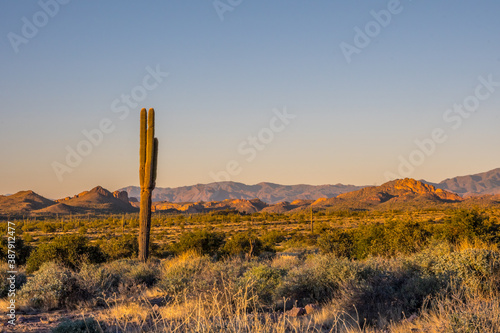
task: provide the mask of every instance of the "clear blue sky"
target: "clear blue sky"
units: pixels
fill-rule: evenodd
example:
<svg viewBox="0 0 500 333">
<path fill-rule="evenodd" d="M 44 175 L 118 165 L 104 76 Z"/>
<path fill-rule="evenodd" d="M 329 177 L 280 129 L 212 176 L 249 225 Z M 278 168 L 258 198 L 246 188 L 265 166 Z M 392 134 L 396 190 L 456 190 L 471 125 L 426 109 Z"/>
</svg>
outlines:
<svg viewBox="0 0 500 333">
<path fill-rule="evenodd" d="M 157 112 L 156 136 L 160 139 L 158 187 L 168 187 L 214 182 L 210 174 L 226 170 L 229 161 L 232 180 L 252 184 L 265 181 L 287 184 L 380 184 L 386 181 L 386 173 L 436 181 L 459 175 L 486 171 L 500 166 L 500 130 L 500 86 L 479 87 L 480 99 L 473 97 L 482 77 L 500 83 L 500 2 L 492 0 L 480 1 L 390 1 L 220 0 L 218 12 L 211 0 L 133 1 L 72 1 L 54 6 L 55 0 L 29 1 L 0 1 L 0 108 L 0 194 L 30 189 L 50 198 L 59 198 L 101 185 L 111 190 L 138 183 L 138 114 L 141 107 L 154 107 Z M 88 148 L 83 131 L 94 131 L 105 118 L 114 131 L 93 137 L 97 143 L 71 168 L 66 161 L 68 149 Z M 442 128 L 446 139 L 422 159 L 414 140 L 430 139 L 435 128 Z M 445 121 L 446 110 L 464 102 L 480 102 L 476 109 L 457 120 L 458 113 L 450 113 Z M 283 127 L 273 111 L 285 109 L 296 117 Z M 408 161 L 413 152 L 411 171 L 398 172 L 402 158 Z M 358 49 L 347 61 L 341 47 L 348 44 Z M 378 24 L 371 12 L 383 10 L 391 14 L 390 22 L 382 15 Z M 147 73 L 157 69 L 168 74 L 157 82 Z M 121 98 L 132 93 L 141 100 L 128 106 Z M 356 27 L 369 34 L 369 44 L 359 36 L 356 44 Z M 257 146 L 252 146 L 248 136 L 257 136 Z M 150 91 L 143 88 L 145 78 Z"/>
</svg>

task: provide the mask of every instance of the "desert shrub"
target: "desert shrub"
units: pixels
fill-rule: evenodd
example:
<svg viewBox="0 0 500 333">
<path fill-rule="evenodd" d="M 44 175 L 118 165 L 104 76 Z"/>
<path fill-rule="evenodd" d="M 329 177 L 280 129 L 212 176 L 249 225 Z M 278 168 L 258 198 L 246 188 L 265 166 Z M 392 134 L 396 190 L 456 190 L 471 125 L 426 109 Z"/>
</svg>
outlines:
<svg viewBox="0 0 500 333">
<path fill-rule="evenodd" d="M 131 270 L 129 271 L 128 275 L 133 282 L 139 285 L 144 285 L 148 287 L 154 286 L 160 278 L 160 270 L 157 265 L 152 265 L 150 260 L 148 263 L 141 262 L 133 266 Z"/>
<path fill-rule="evenodd" d="M 361 259 L 371 256 L 385 256 L 389 257 L 401 254 L 408 254 L 415 253 L 424 248 L 430 237 L 430 233 L 425 229 L 421 223 L 410 221 L 388 221 L 384 224 L 377 223 L 362 226 L 353 231 L 354 237 L 354 254 L 356 258 Z"/>
<path fill-rule="evenodd" d="M 2 263 L 0 266 L 0 298 L 3 298 L 7 296 L 10 290 L 11 280 L 6 280 L 12 276 L 12 274 L 6 272 L 11 271 L 7 263 Z M 15 285 L 15 290 L 19 290 L 26 282 L 26 275 L 23 271 L 18 268 L 15 276 L 15 280 L 14 287 Z"/>
<path fill-rule="evenodd" d="M 262 252 L 263 246 L 261 240 L 257 236 L 250 232 L 241 232 L 235 234 L 229 239 L 226 242 L 223 249 L 223 252 L 228 255 L 236 255 L 240 256 L 245 255 L 249 257 L 256 255 L 257 256 Z"/>
<path fill-rule="evenodd" d="M 418 252 L 426 245 L 431 234 L 423 227 L 422 223 L 415 222 L 410 220 L 387 221 L 385 225 L 385 240 L 389 245 L 388 253 L 385 253 L 386 255 L 393 256 L 400 254 L 409 254 Z"/>
<path fill-rule="evenodd" d="M 120 277 L 119 283 L 127 287 L 138 285 L 145 285 L 148 287 L 153 286 L 160 278 L 161 272 L 158 261 L 151 259 L 145 264 L 137 259 L 123 259 L 108 263 L 102 266 L 106 271 Z"/>
<path fill-rule="evenodd" d="M 351 232 L 336 228 L 324 232 L 320 235 L 317 241 L 319 248 L 322 253 L 331 253 L 338 257 L 344 257 L 349 258 L 352 256 L 354 249 L 354 245 L 353 236 Z"/>
<path fill-rule="evenodd" d="M 45 262 L 34 275 L 30 277 L 25 285 L 21 289 L 19 293 L 19 297 L 27 301 L 29 306 L 34 308 L 47 310 L 69 306 L 73 305 L 79 301 L 86 298 L 86 294 L 79 286 L 73 272 L 69 269 L 54 262 Z"/>
<path fill-rule="evenodd" d="M 24 265 L 32 250 L 32 247 L 26 244 L 22 238 L 19 235 L 15 237 L 15 242 L 10 246 L 11 250 L 15 250 L 15 260 L 17 265 Z M 0 243 L 0 254 L 2 262 L 7 262 L 9 259 L 8 255 L 9 245 L 7 237 L 2 237 Z"/>
<path fill-rule="evenodd" d="M 298 231 L 294 230 L 289 232 L 289 238 L 284 242 L 282 244 L 286 249 L 293 248 L 304 248 L 317 245 L 317 242 L 318 234 L 302 233 Z"/>
<path fill-rule="evenodd" d="M 47 233 L 52 233 L 56 231 L 57 229 L 57 227 L 55 223 L 49 222 L 44 222 L 41 226 L 41 228 L 42 232 Z"/>
<path fill-rule="evenodd" d="M 471 241 L 475 239 L 498 242 L 498 227 L 490 221 L 489 216 L 476 210 L 460 210 L 445 221 L 444 227 L 441 231 L 441 237 L 453 243 L 463 240 L 467 240 Z"/>
<path fill-rule="evenodd" d="M 439 258 L 449 255 L 453 251 L 450 243 L 436 240 L 431 240 L 430 244 L 425 248 L 423 250 L 408 257 L 407 258 L 407 264 L 411 266 L 416 267 L 424 274 L 429 275 L 435 275 L 434 268 Z"/>
<path fill-rule="evenodd" d="M 385 225 L 378 223 L 359 226 L 355 231 L 355 252 L 354 254 L 356 258 L 361 259 L 365 258 L 369 255 L 377 256 L 378 255 L 382 255 L 388 252 L 388 246 L 385 240 Z"/>
<path fill-rule="evenodd" d="M 104 305 L 102 301 L 105 299 L 101 298 L 107 296 L 117 291 L 121 280 L 121 276 L 107 267 L 103 265 L 84 264 L 77 275 L 78 284 L 91 295 L 94 300 L 96 305 Z"/>
<path fill-rule="evenodd" d="M 277 288 L 281 283 L 287 272 L 285 269 L 270 267 L 265 264 L 260 264 L 260 265 L 253 267 L 244 273 L 242 280 L 241 286 L 248 286 L 250 290 L 250 295 L 256 297 L 255 302 L 260 305 L 271 305 L 275 298 L 275 293 Z"/>
<path fill-rule="evenodd" d="M 467 249 L 462 251 L 452 252 L 437 258 L 431 269 L 434 274 L 454 280 L 454 282 L 461 284 L 471 291 L 482 291 L 497 290 L 500 286 L 500 254 L 496 251 L 485 249 Z"/>
<path fill-rule="evenodd" d="M 91 245 L 86 237 L 77 235 L 64 235 L 55 238 L 48 243 L 42 244 L 30 255 L 27 261 L 27 272 L 30 273 L 39 269 L 43 263 L 51 261 L 56 261 L 72 269 L 76 269 L 86 262 L 91 263 L 99 263 L 105 261 L 105 256 L 97 246 Z"/>
<path fill-rule="evenodd" d="M 186 232 L 181 235 L 179 241 L 173 245 L 173 249 L 176 253 L 180 253 L 188 251 L 194 251 L 201 255 L 207 254 L 211 256 L 217 254 L 224 243 L 225 237 L 223 233 L 217 232 L 212 232 L 205 229 L 190 232 Z"/>
<path fill-rule="evenodd" d="M 137 236 L 132 234 L 127 234 L 120 237 L 115 238 L 106 240 L 100 243 L 100 247 L 105 255 L 111 260 L 116 260 L 120 259 L 127 258 L 137 257 L 139 245 Z"/>
<path fill-rule="evenodd" d="M 98 322 L 92 318 L 86 318 L 88 319 L 72 321 L 67 320 L 60 323 L 57 327 L 52 330 L 52 333 L 101 333 L 105 332 L 106 328 L 104 323 Z"/>
<path fill-rule="evenodd" d="M 256 260 L 245 260 L 240 257 L 227 257 L 222 260 L 217 261 L 207 266 L 200 272 L 200 276 L 202 276 L 202 280 L 197 283 L 196 287 L 200 290 L 214 287 L 220 289 L 224 288 L 223 284 L 230 282 L 229 283 L 236 288 L 238 287 L 238 283 L 242 278 L 246 272 L 257 265 Z"/>
<path fill-rule="evenodd" d="M 161 279 L 158 284 L 158 287 L 171 294 L 176 295 L 183 293 L 186 293 L 193 289 L 194 285 L 200 277 L 202 271 L 212 264 L 207 256 L 201 256 L 193 252 L 185 252 L 179 256 L 164 262 L 161 268 Z"/>
<path fill-rule="evenodd" d="M 435 295 L 442 290 L 445 286 L 439 278 L 427 275 L 409 265 L 401 258 L 392 259 L 372 258 L 367 261 L 362 262 L 362 273 L 359 279 L 350 280 L 349 283 L 342 284 L 334 302 L 338 308 L 356 315 L 362 320 L 372 325 L 377 325 L 382 327 L 392 321 L 398 321 L 406 314 L 418 313 L 426 299 Z"/>
<path fill-rule="evenodd" d="M 281 231 L 276 230 L 272 230 L 263 234 L 260 239 L 261 239 L 264 248 L 269 249 L 267 250 L 272 249 L 274 248 L 276 244 L 283 242 L 286 238 L 286 233 Z"/>
<path fill-rule="evenodd" d="M 300 264 L 300 260 L 298 256 L 285 253 L 283 253 L 273 258 L 273 259 L 271 263 L 271 267 L 283 269 L 287 270 L 287 271 L 299 265 Z"/>
<path fill-rule="evenodd" d="M 301 265 L 290 270 L 279 287 L 276 293 L 278 298 L 284 297 L 300 301 L 303 303 L 314 302 L 322 302 L 331 299 L 338 290 L 341 285 L 350 281 L 361 277 L 362 271 L 359 263 L 350 261 L 343 258 L 338 258 L 332 255 L 317 255 L 309 258 Z"/>
</svg>

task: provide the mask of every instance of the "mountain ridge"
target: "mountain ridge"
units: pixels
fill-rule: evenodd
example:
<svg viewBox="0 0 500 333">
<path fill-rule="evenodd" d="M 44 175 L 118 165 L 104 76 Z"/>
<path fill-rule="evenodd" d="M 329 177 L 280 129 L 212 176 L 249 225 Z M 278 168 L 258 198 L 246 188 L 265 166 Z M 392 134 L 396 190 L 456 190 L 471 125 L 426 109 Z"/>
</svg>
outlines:
<svg viewBox="0 0 500 333">
<path fill-rule="evenodd" d="M 309 185 L 305 184 L 289 185 L 284 185 L 267 182 L 262 182 L 252 185 L 248 185 L 237 182 L 221 182 L 219 183 L 200 184 L 171 188 L 156 188 L 153 192 L 153 201 L 186 202 L 209 201 L 220 201 L 228 199 L 251 199 L 258 198 L 269 204 L 273 204 L 284 201 L 305 200 L 315 200 L 321 197 L 333 197 L 343 193 L 356 190 L 365 186 L 335 184 L 337 185 Z M 129 197 L 139 198 L 140 194 L 140 187 L 134 186 L 128 186 L 119 190 L 127 192 Z"/>
<path fill-rule="evenodd" d="M 231 182 L 203 184 L 174 188 L 160 188 L 156 198 L 161 200 L 153 202 L 153 210 L 190 213 L 229 210 L 250 213 L 258 212 L 281 213 L 312 208 L 351 209 L 370 209 L 374 208 L 385 209 L 429 207 L 445 204 L 460 204 L 483 205 L 500 204 L 500 168 L 483 173 L 446 179 L 439 183 L 434 183 L 407 178 L 388 182 L 379 186 L 333 185 L 286 185 L 264 182 L 253 185 Z M 50 214 L 93 213 L 116 213 L 137 212 L 139 204 L 133 194 L 139 194 L 140 188 L 129 187 L 112 192 L 98 186 L 90 190 L 82 192 L 71 197 L 55 200 L 49 200 L 32 191 L 22 191 L 8 196 L 0 195 L 0 215 Z"/>
<path fill-rule="evenodd" d="M 316 200 L 324 197 L 328 198 L 335 197 L 341 194 L 361 189 L 369 186 L 348 185 L 340 184 L 310 185 L 306 184 L 284 185 L 267 182 L 262 182 L 252 185 L 248 185 L 241 183 L 228 181 L 224 182 L 177 187 L 156 188 L 153 192 L 153 201 L 186 202 L 209 201 L 219 201 L 229 199 L 249 199 L 258 198 L 269 204 L 274 204 L 285 201 L 290 202 L 298 199 L 307 200 Z M 500 194 L 500 167 L 486 172 L 470 175 L 449 178 L 437 183 L 421 180 L 421 182 L 431 185 L 438 189 L 454 192 L 464 197 L 489 194 Z M 128 196 L 138 198 L 140 194 L 140 187 L 134 186 L 129 186 L 119 189 L 127 192 Z"/>
</svg>

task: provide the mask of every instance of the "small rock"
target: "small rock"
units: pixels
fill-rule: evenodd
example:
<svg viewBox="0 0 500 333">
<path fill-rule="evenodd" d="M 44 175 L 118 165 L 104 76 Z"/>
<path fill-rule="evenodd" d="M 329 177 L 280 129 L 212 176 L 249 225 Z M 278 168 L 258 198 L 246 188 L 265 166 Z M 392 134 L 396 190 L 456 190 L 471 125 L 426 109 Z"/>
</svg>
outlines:
<svg viewBox="0 0 500 333">
<path fill-rule="evenodd" d="M 287 315 L 291 317 L 297 317 L 302 316 L 306 314 L 306 310 L 303 308 L 299 307 L 295 307 L 288 311 L 287 310 Z"/>
<path fill-rule="evenodd" d="M 310 314 L 315 312 L 318 311 L 319 307 L 317 304 L 309 304 L 307 305 L 306 305 L 304 309 L 305 309 L 306 313 L 306 314 Z"/>
<path fill-rule="evenodd" d="M 418 317 L 416 314 L 413 314 L 406 320 L 411 323 L 415 321 Z"/>
</svg>

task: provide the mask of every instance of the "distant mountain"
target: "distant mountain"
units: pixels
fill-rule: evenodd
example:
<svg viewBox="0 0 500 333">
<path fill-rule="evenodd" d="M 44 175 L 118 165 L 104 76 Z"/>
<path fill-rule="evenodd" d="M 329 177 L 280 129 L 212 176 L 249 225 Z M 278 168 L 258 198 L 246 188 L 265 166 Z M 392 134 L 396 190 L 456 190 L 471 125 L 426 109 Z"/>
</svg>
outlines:
<svg viewBox="0 0 500 333">
<path fill-rule="evenodd" d="M 322 197 L 334 197 L 340 194 L 356 190 L 363 188 L 363 186 L 345 185 L 340 184 L 334 185 L 282 185 L 264 182 L 254 185 L 247 185 L 236 182 L 222 182 L 218 183 L 202 184 L 173 188 L 156 188 L 153 192 L 153 201 L 165 201 L 177 203 L 184 202 L 198 202 L 221 201 L 229 199 L 252 199 L 257 198 L 269 204 L 274 204 L 280 202 L 286 201 L 290 202 L 298 199 L 305 200 L 315 200 Z M 120 189 L 120 191 L 126 191 L 129 197 L 140 198 L 140 187 L 132 186 Z"/>
<path fill-rule="evenodd" d="M 83 192 L 73 197 L 69 197 L 62 199 L 56 201 L 65 205 L 60 209 L 72 209 L 76 211 L 89 211 L 101 213 L 110 213 L 133 212 L 138 211 L 130 204 L 127 193 L 123 191 L 116 191 L 112 193 L 100 186 L 97 186 L 91 190 Z"/>
<path fill-rule="evenodd" d="M 483 173 L 447 179 L 437 184 L 411 179 L 402 179 L 389 182 L 380 186 L 328 185 L 282 185 L 264 182 L 254 185 L 247 185 L 235 182 L 224 182 L 172 188 L 156 188 L 153 193 L 153 210 L 160 211 L 193 213 L 227 211 L 238 211 L 242 213 L 266 212 L 273 213 L 281 213 L 297 211 L 313 208 L 320 209 L 349 210 L 426 208 L 450 204 L 454 206 L 469 207 L 500 205 L 500 168 Z M 83 192 L 74 196 L 54 201 L 45 198 L 32 191 L 22 191 L 12 195 L 0 195 L 0 217 L 19 216 L 36 214 L 108 213 L 138 212 L 139 202 L 135 199 L 140 197 L 140 188 L 132 186 L 113 192 L 98 186 L 91 190 Z"/>
<path fill-rule="evenodd" d="M 451 178 L 436 184 L 434 183 L 429 183 L 440 189 L 451 191 L 461 195 L 465 197 L 474 195 L 495 194 L 500 194 L 500 168 L 498 168 L 487 172 L 470 175 Z"/>
<path fill-rule="evenodd" d="M 21 191 L 13 195 L 5 196 L 0 195 L 0 214 L 19 214 L 28 213 L 34 210 L 42 209 L 55 204 L 55 202 L 51 200 L 45 198 L 32 191 Z"/>
<path fill-rule="evenodd" d="M 355 191 L 367 187 L 365 186 L 345 185 L 341 184 L 331 185 L 282 185 L 264 182 L 253 185 L 247 185 L 236 182 L 221 182 L 219 183 L 202 184 L 172 188 L 156 188 L 153 192 L 153 201 L 165 201 L 177 203 L 183 202 L 216 201 L 231 199 L 252 199 L 257 198 L 271 205 L 282 202 L 291 202 L 298 199 L 307 200 L 316 200 L 320 198 L 332 198 L 344 193 Z M 500 168 L 478 174 L 458 177 L 447 179 L 439 183 L 433 183 L 420 180 L 426 184 L 430 184 L 436 188 L 456 193 L 465 197 L 473 195 L 500 194 Z M 129 197 L 140 198 L 140 187 L 130 186 L 119 190 L 127 192 Z"/>
<path fill-rule="evenodd" d="M 458 203 L 463 201 L 462 197 L 456 194 L 441 189 L 437 189 L 433 186 L 416 180 L 407 178 L 388 182 L 379 186 L 366 187 L 359 190 L 339 195 L 335 198 L 325 199 L 320 199 L 313 203 L 313 207 L 322 208 L 361 210 L 371 209 L 375 208 L 380 209 L 400 209 L 416 207 L 421 208 L 425 208 L 450 203 Z"/>
<path fill-rule="evenodd" d="M 111 192 L 99 186 L 98 186 L 89 191 L 86 191 L 74 196 L 54 201 L 45 198 L 31 191 L 22 191 L 9 196 L 0 196 L 0 216 L 5 216 L 40 215 L 49 215 L 79 213 L 114 213 L 135 212 L 139 210 L 132 206 L 129 200 L 126 192 L 119 191 Z"/>
</svg>

